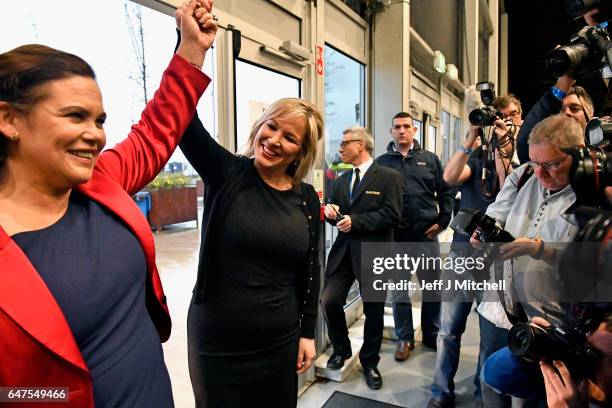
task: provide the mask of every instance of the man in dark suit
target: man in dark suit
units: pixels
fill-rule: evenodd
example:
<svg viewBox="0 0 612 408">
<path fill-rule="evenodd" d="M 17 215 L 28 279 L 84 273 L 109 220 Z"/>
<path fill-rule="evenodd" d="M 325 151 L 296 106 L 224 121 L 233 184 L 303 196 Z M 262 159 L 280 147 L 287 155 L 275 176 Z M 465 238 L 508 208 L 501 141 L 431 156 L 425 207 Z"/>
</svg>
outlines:
<svg viewBox="0 0 612 408">
<path fill-rule="evenodd" d="M 334 243 L 328 258 L 324 285 L 321 297 L 321 301 L 334 351 L 328 362 L 327 368 L 339 369 L 352 354 L 343 307 L 349 290 L 355 279 L 361 281 L 360 270 L 361 242 L 384 242 L 393 241 L 393 231 L 400 221 L 402 210 L 403 179 L 398 172 L 372 162 L 373 139 L 366 129 L 357 126 L 345 130 L 339 152 L 342 162 L 353 165 L 353 170 L 346 172 L 338 178 L 332 189 L 330 203 L 325 208 L 325 215 L 329 223 L 338 227 L 339 234 Z M 374 390 L 382 387 L 382 378 L 377 368 L 383 329 L 384 302 L 372 302 L 364 301 L 363 305 L 365 317 L 364 341 L 359 355 L 367 385 Z"/>
</svg>

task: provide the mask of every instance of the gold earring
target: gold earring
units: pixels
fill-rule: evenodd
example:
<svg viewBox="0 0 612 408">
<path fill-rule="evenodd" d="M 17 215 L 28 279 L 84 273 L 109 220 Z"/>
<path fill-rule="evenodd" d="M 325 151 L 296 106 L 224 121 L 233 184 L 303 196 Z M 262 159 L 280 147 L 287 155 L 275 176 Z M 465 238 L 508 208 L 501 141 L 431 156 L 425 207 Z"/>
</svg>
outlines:
<svg viewBox="0 0 612 408">
<path fill-rule="evenodd" d="M 16 131 L 10 138 L 11 141 L 17 143 L 15 142 L 19 142 L 20 138 L 18 133 Z"/>
</svg>

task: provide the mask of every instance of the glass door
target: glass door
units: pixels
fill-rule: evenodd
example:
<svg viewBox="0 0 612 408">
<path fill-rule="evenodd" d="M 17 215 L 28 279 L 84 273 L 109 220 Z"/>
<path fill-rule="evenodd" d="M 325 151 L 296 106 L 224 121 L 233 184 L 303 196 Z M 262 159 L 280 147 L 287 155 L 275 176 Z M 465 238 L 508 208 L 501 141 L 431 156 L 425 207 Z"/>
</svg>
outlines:
<svg viewBox="0 0 612 408">
<path fill-rule="evenodd" d="M 236 122 L 236 143 L 237 151 L 240 151 L 248 139 L 252 125 L 270 104 L 279 99 L 289 97 L 300 98 L 300 80 L 242 60 L 235 60 L 235 85 L 236 93 L 235 106 L 236 112 L 235 116 Z"/>
<path fill-rule="evenodd" d="M 340 161 L 338 152 L 343 130 L 354 125 L 365 126 L 365 66 L 327 44 L 325 50 L 325 80 L 324 84 L 325 96 L 325 178 L 326 204 L 329 200 L 329 193 L 336 179 L 345 171 L 351 169 L 352 165 L 346 165 Z M 347 317 L 347 323 L 349 327 L 358 316 L 356 312 L 360 305 L 359 284 L 355 282 L 349 292 L 345 306 Z M 326 243 L 326 259 L 338 233 L 336 228 L 326 223 L 325 237 Z"/>
</svg>

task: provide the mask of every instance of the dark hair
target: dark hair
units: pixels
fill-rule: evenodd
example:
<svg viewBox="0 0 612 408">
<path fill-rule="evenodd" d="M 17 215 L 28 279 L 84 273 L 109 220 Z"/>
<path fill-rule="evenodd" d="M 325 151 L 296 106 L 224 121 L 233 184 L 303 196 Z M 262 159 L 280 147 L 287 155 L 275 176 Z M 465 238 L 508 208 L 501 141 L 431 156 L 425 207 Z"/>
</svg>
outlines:
<svg viewBox="0 0 612 408">
<path fill-rule="evenodd" d="M 14 49 L 5 53 L 0 54 L 0 101 L 8 102 L 15 110 L 26 111 L 45 96 L 37 89 L 42 85 L 51 81 L 63 79 L 74 76 L 80 76 L 95 79 L 95 74 L 91 66 L 78 56 L 38 44 L 29 44 Z M 8 139 L 0 135 L 0 167 L 3 163 L 8 153 Z"/>
<path fill-rule="evenodd" d="M 589 119 L 593 118 L 594 112 L 594 105 L 593 101 L 587 91 L 582 86 L 574 85 L 567 94 L 567 96 L 574 95 L 578 97 L 580 102 L 583 106 Z"/>
<path fill-rule="evenodd" d="M 499 110 L 503 109 L 507 107 L 512 103 L 514 103 L 518 109 L 520 114 L 522 112 L 522 108 L 520 100 L 513 94 L 509 93 L 510 94 L 498 96 L 492 103 L 495 108 Z"/>
<path fill-rule="evenodd" d="M 392 119 L 392 126 L 395 119 L 408 118 L 409 118 L 412 120 L 414 120 L 413 116 L 410 113 L 406 112 L 400 112 L 396 114 L 395 114 Z"/>
</svg>

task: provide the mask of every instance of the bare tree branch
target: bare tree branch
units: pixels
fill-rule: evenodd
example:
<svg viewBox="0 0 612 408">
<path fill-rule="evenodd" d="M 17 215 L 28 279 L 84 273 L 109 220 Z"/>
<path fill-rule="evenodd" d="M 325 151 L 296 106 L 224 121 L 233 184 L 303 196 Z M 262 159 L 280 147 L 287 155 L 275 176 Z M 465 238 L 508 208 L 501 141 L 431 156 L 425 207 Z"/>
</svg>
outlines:
<svg viewBox="0 0 612 408">
<path fill-rule="evenodd" d="M 129 78 L 135 81 L 142 90 L 144 103 L 148 103 L 148 88 L 147 84 L 148 76 L 145 54 L 144 29 L 142 19 L 142 8 L 140 5 L 132 4 L 126 0 L 124 4 L 126 18 L 131 46 L 138 67 L 137 75 L 130 75 Z"/>
</svg>

